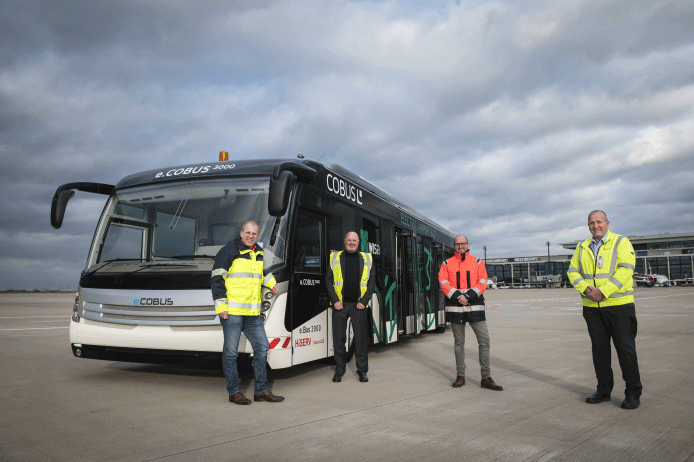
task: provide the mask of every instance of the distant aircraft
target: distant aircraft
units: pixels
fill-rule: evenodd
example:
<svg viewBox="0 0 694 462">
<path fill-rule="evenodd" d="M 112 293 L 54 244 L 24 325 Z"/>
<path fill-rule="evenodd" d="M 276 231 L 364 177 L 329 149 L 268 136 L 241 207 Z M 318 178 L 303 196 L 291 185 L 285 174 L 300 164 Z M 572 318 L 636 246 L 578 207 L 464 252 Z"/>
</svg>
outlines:
<svg viewBox="0 0 694 462">
<path fill-rule="evenodd" d="M 670 281 L 668 277 L 664 275 L 657 274 L 653 274 L 650 264 L 648 264 L 649 274 L 644 274 L 634 273 L 634 282 L 639 286 L 653 287 L 654 286 L 665 287 L 669 287 L 677 285 L 676 281 Z"/>
</svg>

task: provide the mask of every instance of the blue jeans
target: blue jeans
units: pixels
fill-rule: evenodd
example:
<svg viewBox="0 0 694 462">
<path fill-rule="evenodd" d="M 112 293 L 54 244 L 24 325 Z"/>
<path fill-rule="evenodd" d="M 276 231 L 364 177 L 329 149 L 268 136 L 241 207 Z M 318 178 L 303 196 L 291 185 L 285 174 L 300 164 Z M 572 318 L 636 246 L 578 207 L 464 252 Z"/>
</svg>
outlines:
<svg viewBox="0 0 694 462">
<path fill-rule="evenodd" d="M 267 379 L 267 356 L 269 348 L 269 344 L 264 327 L 262 316 L 249 316 L 229 315 L 227 320 L 219 318 L 223 328 L 224 340 L 222 358 L 223 368 L 227 385 L 227 389 L 230 396 L 240 391 L 240 384 L 237 361 L 240 338 L 242 332 L 251 344 L 253 351 L 254 385 L 254 393 L 259 394 L 268 390 Z"/>
</svg>

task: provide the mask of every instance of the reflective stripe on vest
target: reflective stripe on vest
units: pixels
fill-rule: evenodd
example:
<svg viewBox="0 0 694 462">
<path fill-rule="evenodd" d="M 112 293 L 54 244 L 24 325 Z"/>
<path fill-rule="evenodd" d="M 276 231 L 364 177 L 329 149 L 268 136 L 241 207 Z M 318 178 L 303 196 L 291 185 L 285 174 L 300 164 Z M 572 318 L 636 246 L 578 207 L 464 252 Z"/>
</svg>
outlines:
<svg viewBox="0 0 694 462">
<path fill-rule="evenodd" d="M 485 311 L 485 305 L 468 305 L 464 306 L 445 306 L 445 311 L 448 312 L 460 313 L 476 311 Z"/>
<path fill-rule="evenodd" d="M 220 276 L 222 276 L 225 280 L 228 276 L 228 272 L 225 270 L 221 268 L 213 271 L 211 277 Z"/>
<path fill-rule="evenodd" d="M 234 272 L 228 274 L 227 278 L 244 278 L 257 279 L 261 279 L 262 275 L 257 273 L 245 272 Z"/>
</svg>

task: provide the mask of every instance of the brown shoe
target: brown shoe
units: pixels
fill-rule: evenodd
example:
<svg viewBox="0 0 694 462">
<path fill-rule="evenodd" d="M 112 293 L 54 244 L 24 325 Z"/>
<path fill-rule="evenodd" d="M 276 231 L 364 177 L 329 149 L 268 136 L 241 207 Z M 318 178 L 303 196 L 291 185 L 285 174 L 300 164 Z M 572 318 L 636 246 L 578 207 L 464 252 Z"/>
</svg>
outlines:
<svg viewBox="0 0 694 462">
<path fill-rule="evenodd" d="M 452 385 L 452 387 L 458 388 L 464 386 L 465 384 L 465 377 L 463 376 L 457 376 L 456 380 Z"/>
<path fill-rule="evenodd" d="M 245 397 L 241 392 L 237 392 L 229 397 L 229 401 L 236 404 L 241 405 L 247 405 L 251 404 L 251 400 Z"/>
<path fill-rule="evenodd" d="M 491 390 L 498 391 L 504 390 L 503 389 L 503 388 L 495 383 L 491 377 L 489 377 L 482 380 L 480 386 L 483 388 L 487 388 Z"/>
<path fill-rule="evenodd" d="M 268 390 L 268 391 L 258 394 L 254 394 L 254 401 L 258 402 L 259 401 L 264 401 L 276 403 L 276 402 L 280 402 L 284 401 L 285 398 L 281 396 L 277 396 L 272 393 L 272 392 Z"/>
</svg>

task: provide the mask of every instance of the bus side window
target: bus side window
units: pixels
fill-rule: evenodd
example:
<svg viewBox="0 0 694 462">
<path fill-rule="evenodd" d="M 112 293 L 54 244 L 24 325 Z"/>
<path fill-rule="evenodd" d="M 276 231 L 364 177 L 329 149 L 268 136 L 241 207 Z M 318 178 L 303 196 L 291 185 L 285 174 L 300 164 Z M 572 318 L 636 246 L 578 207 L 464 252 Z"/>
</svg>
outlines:
<svg viewBox="0 0 694 462">
<path fill-rule="evenodd" d="M 295 237 L 295 252 L 294 271 L 301 273 L 309 273 L 320 274 L 322 261 L 321 254 L 321 221 L 315 218 L 303 215 L 299 215 L 297 219 Z"/>
</svg>

